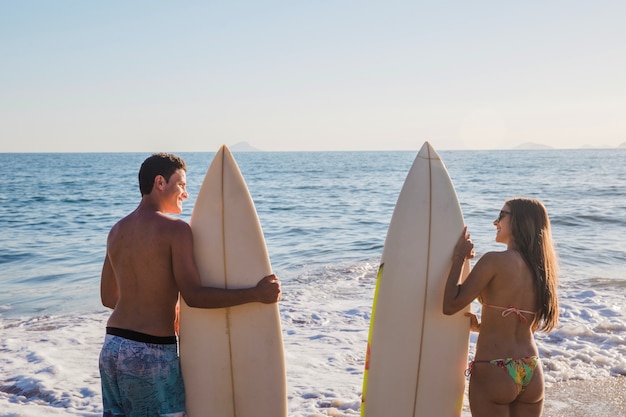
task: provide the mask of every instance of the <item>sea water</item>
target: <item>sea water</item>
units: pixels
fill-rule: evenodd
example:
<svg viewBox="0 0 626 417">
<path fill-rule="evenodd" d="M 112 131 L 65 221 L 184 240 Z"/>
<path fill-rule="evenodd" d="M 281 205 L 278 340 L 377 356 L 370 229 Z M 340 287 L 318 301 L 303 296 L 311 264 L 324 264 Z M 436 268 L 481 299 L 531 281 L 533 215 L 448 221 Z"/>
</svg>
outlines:
<svg viewBox="0 0 626 417">
<path fill-rule="evenodd" d="M 138 167 L 148 154 L 131 153 L 79 154 L 32 154 L 0 154 L 0 335 L 0 417 L 61 416 L 99 416 L 102 412 L 97 360 L 108 312 L 99 302 L 99 278 L 108 230 L 118 219 L 134 209 L 140 198 L 137 182 Z M 351 416 L 359 413 L 363 368 L 376 273 L 393 209 L 404 180 L 417 151 L 373 152 L 234 153 L 259 212 L 275 274 L 282 278 L 284 299 L 280 304 L 286 359 L 290 417 Z M 567 380 L 626 375 L 626 149 L 599 150 L 485 151 L 440 151 L 456 189 L 478 256 L 488 251 L 504 249 L 494 241 L 493 221 L 507 198 L 518 196 L 539 197 L 548 208 L 560 261 L 560 326 L 550 334 L 536 334 L 548 385 Z M 214 154 L 210 153 L 181 153 L 187 162 L 190 197 L 180 218 L 189 221 L 195 197 Z M 476 336 L 471 335 L 470 353 L 472 357 Z"/>
</svg>

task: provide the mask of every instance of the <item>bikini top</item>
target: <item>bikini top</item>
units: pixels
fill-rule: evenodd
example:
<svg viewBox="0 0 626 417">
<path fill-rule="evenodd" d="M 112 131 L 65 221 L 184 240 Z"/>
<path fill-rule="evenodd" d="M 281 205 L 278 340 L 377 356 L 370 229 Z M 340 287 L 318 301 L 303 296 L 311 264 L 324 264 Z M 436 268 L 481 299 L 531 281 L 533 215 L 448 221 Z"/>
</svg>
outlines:
<svg viewBox="0 0 626 417">
<path fill-rule="evenodd" d="M 527 319 L 523 314 L 529 314 L 536 315 L 537 313 L 535 312 L 524 310 L 519 309 L 513 306 L 503 307 L 482 303 L 483 306 L 503 311 L 502 312 L 502 317 L 506 317 L 512 313 L 516 314 L 521 322 L 527 323 Z"/>
</svg>

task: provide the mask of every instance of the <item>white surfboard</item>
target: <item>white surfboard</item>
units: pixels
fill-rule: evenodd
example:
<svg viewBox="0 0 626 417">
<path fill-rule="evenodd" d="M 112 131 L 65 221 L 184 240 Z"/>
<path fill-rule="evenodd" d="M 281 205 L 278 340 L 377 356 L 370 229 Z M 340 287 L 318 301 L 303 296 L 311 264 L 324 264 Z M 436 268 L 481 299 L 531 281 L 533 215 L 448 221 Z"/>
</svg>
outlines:
<svg viewBox="0 0 626 417">
<path fill-rule="evenodd" d="M 234 307 L 218 309 L 206 309 L 190 308 L 181 300 L 180 329 L 180 358 L 185 387 L 187 415 L 191 417 L 283 417 L 287 415 L 286 374 L 278 304 L 252 303 Z M 272 272 L 263 234 L 255 207 L 243 177 L 229 149 L 223 145 L 213 159 L 197 197 L 190 222 L 194 239 L 194 255 L 204 286 L 235 289 L 255 286 L 260 279 Z"/>
<path fill-rule="evenodd" d="M 392 216 L 382 255 L 373 304 L 363 388 L 361 415 L 365 417 L 459 417 L 462 411 L 469 339 L 469 319 L 460 312 L 450 317 L 442 313 L 444 287 L 451 264 L 453 249 L 463 229 L 464 222 L 457 196 L 445 166 L 436 152 L 427 141 L 419 152 L 406 178 Z M 465 278 L 469 271 L 469 261 L 466 261 L 463 274 Z"/>
</svg>

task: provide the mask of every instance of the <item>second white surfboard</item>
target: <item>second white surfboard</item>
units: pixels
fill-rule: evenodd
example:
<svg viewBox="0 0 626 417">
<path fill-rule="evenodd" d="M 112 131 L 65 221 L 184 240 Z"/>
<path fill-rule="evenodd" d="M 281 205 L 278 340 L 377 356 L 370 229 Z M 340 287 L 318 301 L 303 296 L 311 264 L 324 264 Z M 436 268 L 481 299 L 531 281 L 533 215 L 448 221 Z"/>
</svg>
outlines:
<svg viewBox="0 0 626 417">
<path fill-rule="evenodd" d="M 427 141 L 419 152 L 408 174 L 398 199 L 390 224 L 381 260 L 372 312 L 364 381 L 361 415 L 365 417 L 414 416 L 456 417 L 461 416 L 469 340 L 469 319 L 460 312 L 453 316 L 446 316 L 442 314 L 443 291 L 451 263 L 453 250 L 465 224 L 454 188 L 442 160 Z M 469 271 L 469 260 L 464 266 L 464 278 Z"/>
</svg>

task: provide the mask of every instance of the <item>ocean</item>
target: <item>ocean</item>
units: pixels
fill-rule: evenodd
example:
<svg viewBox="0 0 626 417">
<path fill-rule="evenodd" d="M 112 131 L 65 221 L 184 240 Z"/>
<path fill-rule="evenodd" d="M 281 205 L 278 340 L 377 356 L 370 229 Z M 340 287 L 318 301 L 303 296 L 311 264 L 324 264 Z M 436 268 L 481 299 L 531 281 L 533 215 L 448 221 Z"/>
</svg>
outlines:
<svg viewBox="0 0 626 417">
<path fill-rule="evenodd" d="M 79 416 L 90 417 L 102 414 L 97 360 L 108 312 L 99 302 L 99 278 L 108 230 L 120 218 L 135 208 L 140 199 L 136 174 L 147 153 L 28 153 L 0 155 L 0 284 L 0 417 Z M 274 271 L 282 281 L 284 298 L 280 305 L 286 358 L 290 417 L 358 416 L 366 344 L 376 274 L 394 204 L 417 151 L 395 152 L 234 152 L 255 202 L 265 234 Z M 550 334 L 536 334 L 548 387 L 578 380 L 615 378 L 626 375 L 626 149 L 568 150 L 440 151 L 457 192 L 478 255 L 504 247 L 495 243 L 493 221 L 506 199 L 520 195 L 542 199 L 549 211 L 560 262 L 560 326 Z M 189 221 L 195 196 L 214 154 L 210 153 L 179 153 L 188 162 L 188 189 L 190 194 L 180 218 Z M 470 336 L 470 357 L 477 336 Z"/>
</svg>

